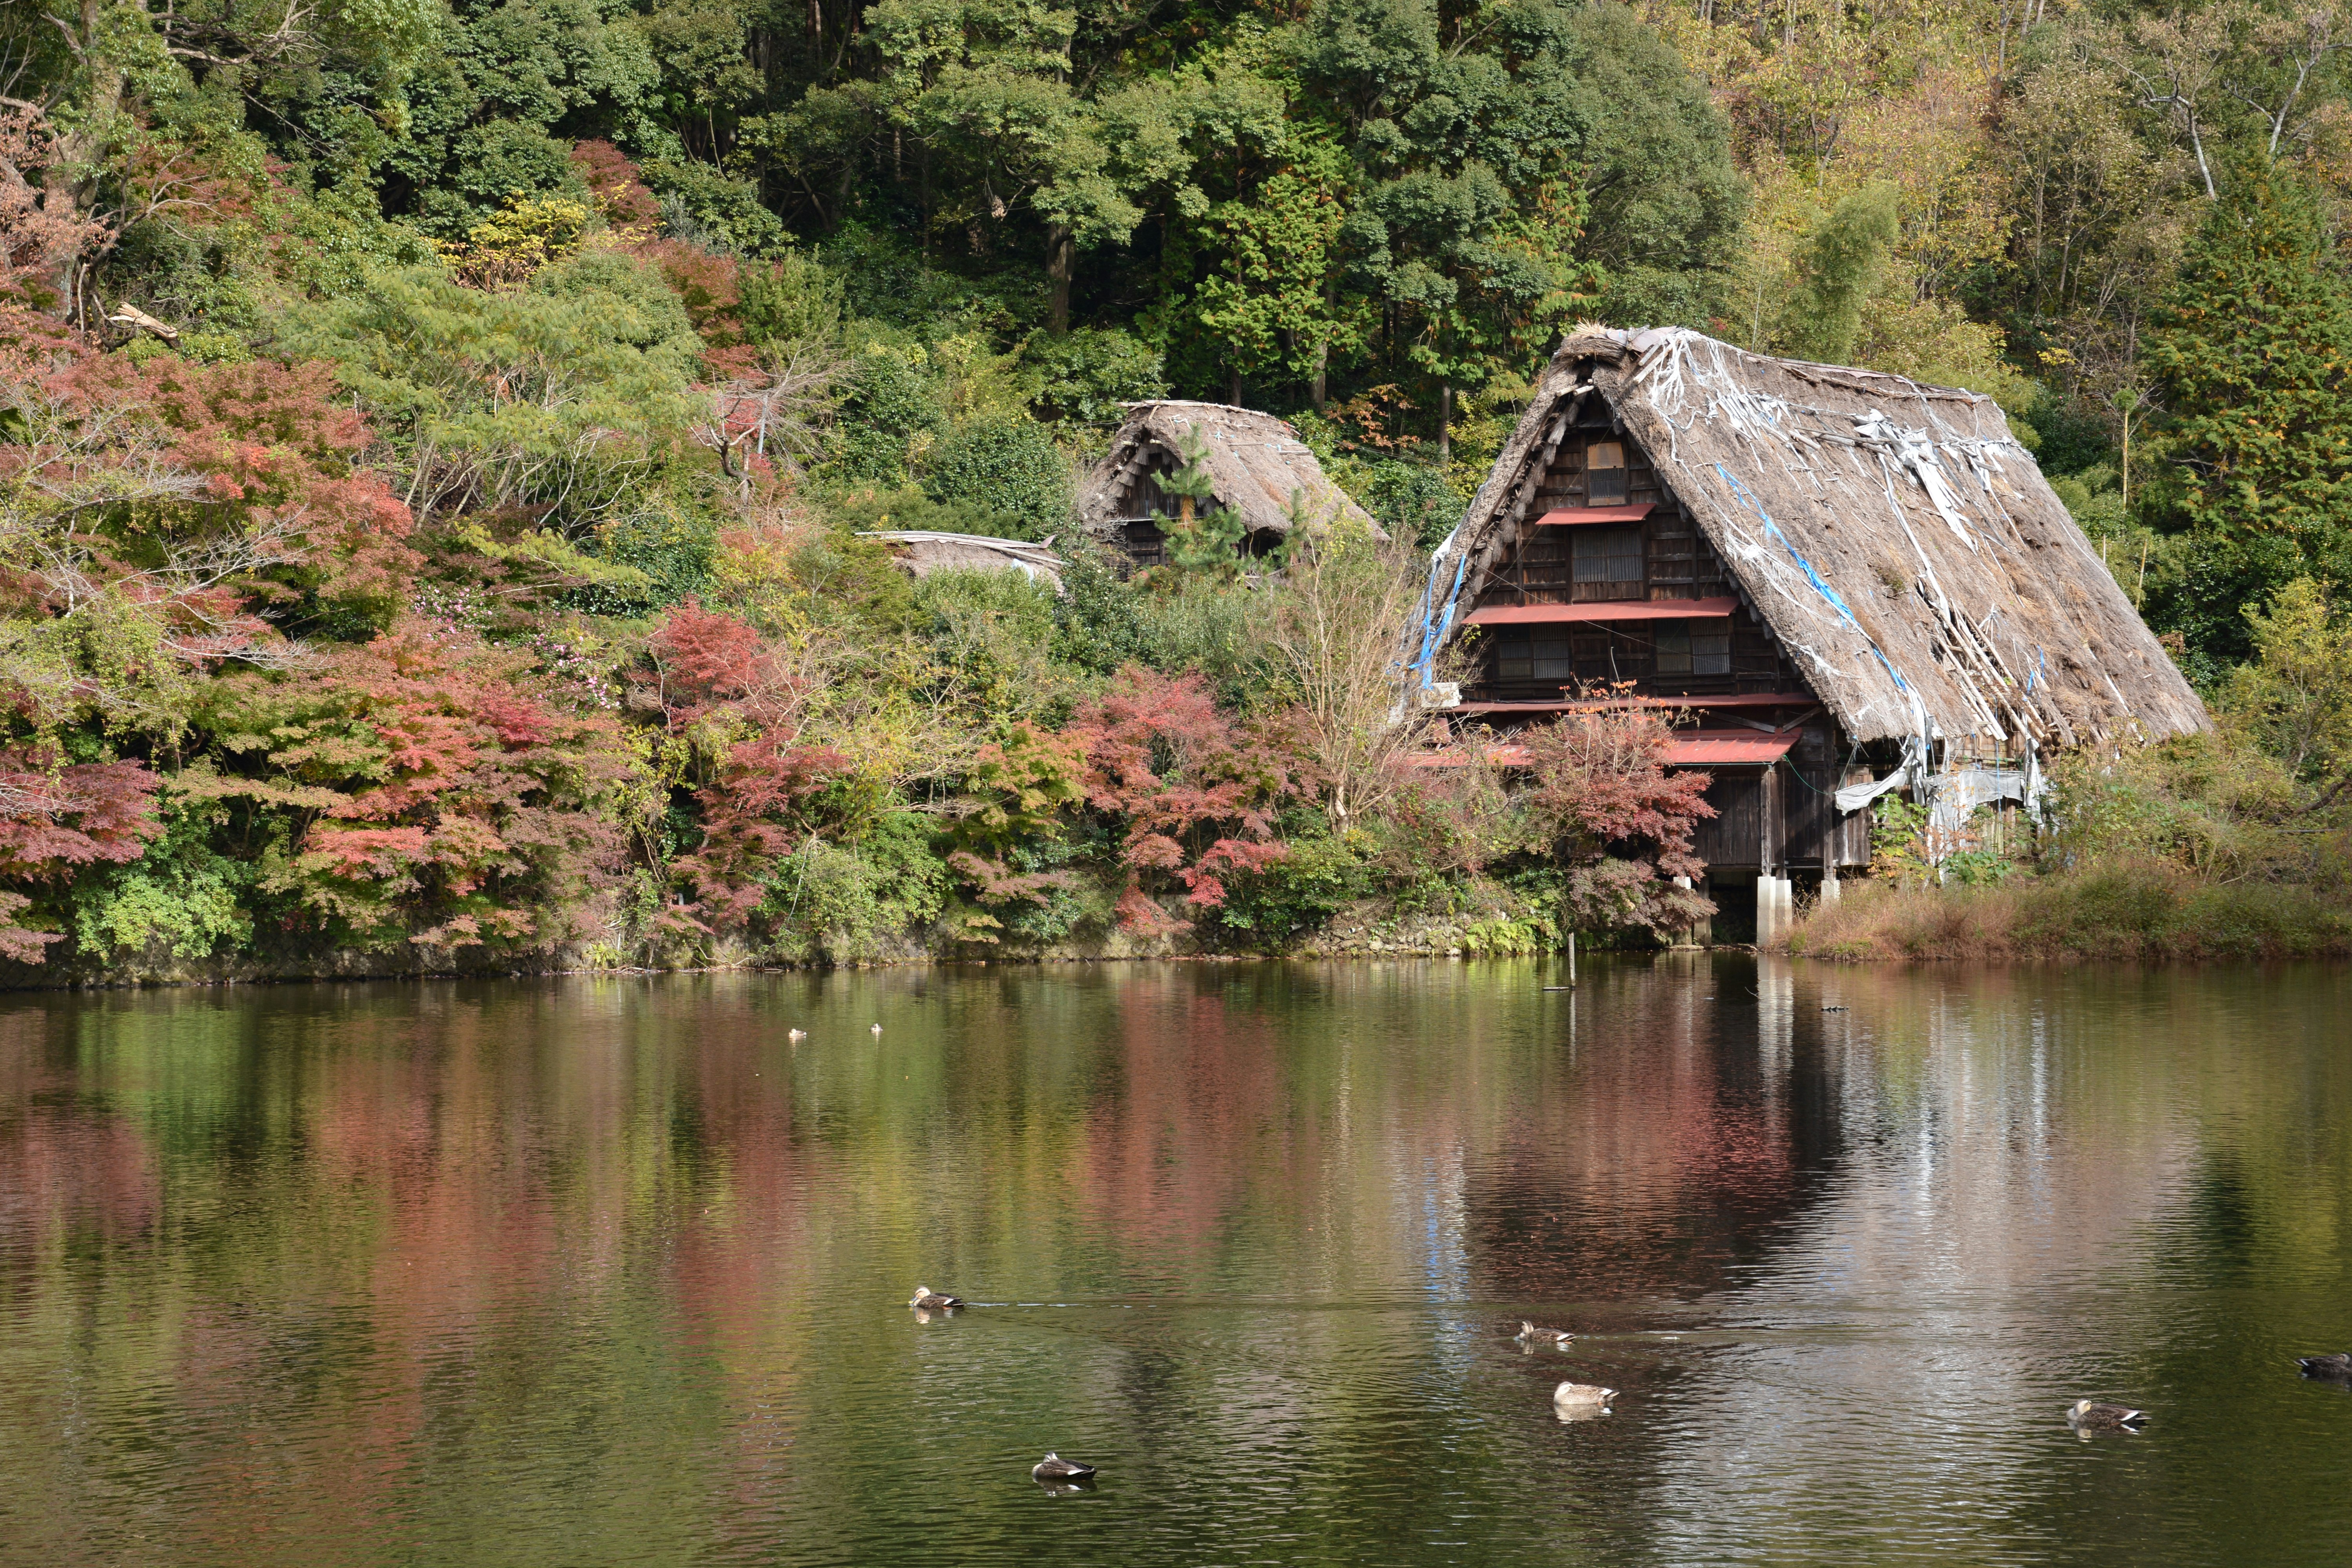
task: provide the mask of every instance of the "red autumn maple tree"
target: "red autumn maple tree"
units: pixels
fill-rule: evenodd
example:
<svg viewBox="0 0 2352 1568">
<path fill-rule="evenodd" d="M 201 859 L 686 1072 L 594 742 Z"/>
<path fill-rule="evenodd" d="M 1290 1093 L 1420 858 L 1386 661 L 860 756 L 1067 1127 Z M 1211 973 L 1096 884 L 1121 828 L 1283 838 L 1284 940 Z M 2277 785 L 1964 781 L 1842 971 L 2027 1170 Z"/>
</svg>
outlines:
<svg viewBox="0 0 2352 1568">
<path fill-rule="evenodd" d="M 656 698 L 670 734 L 693 739 L 698 751 L 713 754 L 696 795 L 705 834 L 701 844 L 674 863 L 672 869 L 694 889 L 694 901 L 665 910 L 664 924 L 700 934 L 742 926 L 766 894 L 764 876 L 776 860 L 790 854 L 809 830 L 808 802 L 849 771 L 848 759 L 834 748 L 803 744 L 798 739 L 800 724 L 817 682 L 806 665 L 782 643 L 725 612 L 706 610 L 691 597 L 672 607 L 647 641 Z"/>
<path fill-rule="evenodd" d="M 522 656 L 406 618 L 368 643 L 331 649 L 298 680 L 252 673 L 224 684 L 207 717 L 236 770 L 178 776 L 180 793 L 249 807 L 292 824 L 285 854 L 267 858 L 261 885 L 298 924 L 333 941 L 402 941 L 436 947 L 541 947 L 576 935 L 596 893 L 616 877 L 624 856 L 614 805 L 628 766 L 615 722 L 606 713 L 567 708 Z"/>
<path fill-rule="evenodd" d="M 63 764 L 52 749 L 31 746 L 0 747 L 0 881 L 39 883 L 62 880 L 85 866 L 135 860 L 159 830 L 152 813 L 158 779 L 140 762 Z M 0 956 L 28 963 L 43 963 L 46 947 L 60 937 L 14 923 L 31 900 L 26 895 L 0 889 Z"/>
<path fill-rule="evenodd" d="M 1082 707 L 1064 731 L 1086 747 L 1086 797 L 1096 809 L 1125 819 L 1120 858 L 1129 878 L 1118 907 L 1123 928 L 1144 932 L 1185 929 L 1154 900 L 1151 884 L 1181 884 L 1186 905 L 1212 909 L 1224 904 L 1226 875 L 1263 869 L 1288 853 L 1276 837 L 1274 813 L 1301 787 L 1297 769 L 1279 737 L 1241 725 L 1217 709 L 1199 675 L 1169 676 L 1131 665 L 1121 668 L 1106 695 Z"/>
<path fill-rule="evenodd" d="M 1581 925 L 1644 925 L 1657 931 L 1685 926 L 1712 911 L 1712 904 L 1674 879 L 1696 879 L 1706 871 L 1693 843 L 1697 823 L 1717 814 L 1703 797 L 1712 780 L 1706 773 L 1668 769 L 1674 733 L 1665 717 L 1653 709 L 1600 708 L 1527 729 L 1514 739 L 1525 749 L 1530 784 L 1520 800 L 1539 847 L 1569 868 L 1568 911 Z"/>
</svg>

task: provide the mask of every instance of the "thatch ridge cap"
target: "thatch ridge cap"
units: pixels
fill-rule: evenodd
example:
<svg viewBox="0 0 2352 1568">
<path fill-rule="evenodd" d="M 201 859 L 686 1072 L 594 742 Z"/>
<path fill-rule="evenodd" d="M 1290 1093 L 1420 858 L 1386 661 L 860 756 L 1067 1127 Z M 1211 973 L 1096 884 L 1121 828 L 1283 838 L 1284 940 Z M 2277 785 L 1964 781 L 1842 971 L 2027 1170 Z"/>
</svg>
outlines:
<svg viewBox="0 0 2352 1568">
<path fill-rule="evenodd" d="M 887 542 L 956 543 L 964 543 L 1002 551 L 1054 553 L 1050 542 L 1017 540 L 997 535 L 983 535 L 930 530 L 877 531 L 860 531 L 857 536 Z"/>
<path fill-rule="evenodd" d="M 1998 403 L 1990 394 L 1919 380 L 1898 373 L 1769 354 L 1683 326 L 1614 328 L 1587 321 L 1565 335 L 1553 359 L 1579 357 L 1570 347 L 1590 339 L 1613 353 L 1646 357 L 1639 340 L 1656 334 L 1675 333 L 1705 342 L 1746 360 L 1808 380 L 1825 376 L 1843 381 L 1855 378 L 1895 383 L 1904 390 L 1895 395 L 1923 395 L 1973 404 Z M 1853 386 L 1847 389 L 1864 395 L 1887 395 L 1865 387 Z"/>
</svg>

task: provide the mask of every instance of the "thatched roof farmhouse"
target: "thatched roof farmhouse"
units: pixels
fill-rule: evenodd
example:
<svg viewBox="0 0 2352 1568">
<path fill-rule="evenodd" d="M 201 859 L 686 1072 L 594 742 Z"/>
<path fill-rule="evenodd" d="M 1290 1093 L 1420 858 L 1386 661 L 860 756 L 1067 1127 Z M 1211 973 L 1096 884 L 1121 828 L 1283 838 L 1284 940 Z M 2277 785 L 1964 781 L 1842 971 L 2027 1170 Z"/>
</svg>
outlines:
<svg viewBox="0 0 2352 1568">
<path fill-rule="evenodd" d="M 1297 520 L 1315 521 L 1349 519 L 1380 534 L 1371 518 L 1323 474 L 1318 462 L 1290 425 L 1272 415 L 1225 405 L 1165 399 L 1131 405 L 1107 454 L 1082 482 L 1077 503 L 1081 525 L 1090 536 L 1120 548 L 1142 565 L 1164 560 L 1162 521 L 1179 515 L 1178 500 L 1160 490 L 1157 479 L 1185 467 L 1179 449 L 1194 435 L 1205 444 L 1214 494 L 1202 509 L 1236 512 L 1248 531 L 1241 549 L 1249 555 L 1264 554 L 1278 544 Z"/>
<path fill-rule="evenodd" d="M 946 569 L 1018 571 L 1060 593 L 1065 560 L 1051 549 L 1051 539 L 1043 543 L 995 537 L 927 531 L 874 531 L 862 535 L 880 542 L 902 569 L 918 578 Z"/>
<path fill-rule="evenodd" d="M 1564 341 L 1490 476 L 1433 562 L 1423 622 L 1407 651 L 1423 701 L 1507 728 L 1605 699 L 1672 707 L 1692 716 L 1676 760 L 1715 770 L 1717 810 L 1700 847 L 1712 866 L 1759 873 L 1759 918 L 1768 930 L 1793 868 L 1824 876 L 1869 859 L 1863 805 L 1885 788 L 1908 787 L 1952 830 L 1979 803 L 2038 798 L 2042 762 L 2053 750 L 2205 729 L 2206 712 L 1989 398 L 1879 373 L 1765 358 L 1679 328 L 1631 332 L 1587 326 Z M 1465 666 L 1457 690 L 1435 681 L 1437 654 L 1459 643 Z"/>
</svg>

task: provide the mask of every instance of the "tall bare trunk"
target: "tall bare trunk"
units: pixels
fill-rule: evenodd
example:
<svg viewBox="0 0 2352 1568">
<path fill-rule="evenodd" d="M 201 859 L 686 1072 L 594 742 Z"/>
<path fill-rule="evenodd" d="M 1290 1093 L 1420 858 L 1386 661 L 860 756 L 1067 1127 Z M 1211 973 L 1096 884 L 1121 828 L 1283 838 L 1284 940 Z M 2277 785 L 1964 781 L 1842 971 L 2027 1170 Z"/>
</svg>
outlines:
<svg viewBox="0 0 2352 1568">
<path fill-rule="evenodd" d="M 1453 406 L 1453 389 L 1449 382 L 1441 384 L 1440 426 L 1438 436 L 1438 455 L 1441 465 L 1450 462 L 1450 427 Z"/>
<path fill-rule="evenodd" d="M 1326 409 L 1328 364 L 1329 343 L 1325 340 L 1317 343 L 1313 363 L 1314 367 L 1310 384 L 1310 401 L 1316 412 L 1320 415 Z"/>
<path fill-rule="evenodd" d="M 1240 407 L 1243 404 L 1243 377 L 1239 367 L 1234 367 L 1231 373 L 1229 404 Z"/>
<path fill-rule="evenodd" d="M 1051 285 L 1049 325 L 1052 332 L 1059 336 L 1069 331 L 1075 248 L 1073 232 L 1066 226 L 1056 224 L 1049 227 L 1047 235 L 1047 268 Z"/>
</svg>

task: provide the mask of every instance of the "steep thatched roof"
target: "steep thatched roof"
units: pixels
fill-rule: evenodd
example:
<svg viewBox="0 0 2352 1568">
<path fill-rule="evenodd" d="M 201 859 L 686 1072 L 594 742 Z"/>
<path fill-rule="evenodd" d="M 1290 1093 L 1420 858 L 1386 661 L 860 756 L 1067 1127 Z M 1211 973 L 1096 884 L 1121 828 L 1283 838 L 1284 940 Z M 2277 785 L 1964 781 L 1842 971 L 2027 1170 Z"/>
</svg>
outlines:
<svg viewBox="0 0 2352 1568">
<path fill-rule="evenodd" d="M 2135 731 L 2149 739 L 2207 728 L 2205 710 L 1988 397 L 1881 374 L 1759 357 L 1681 328 L 1629 332 L 1587 326 L 1564 342 L 1492 474 L 1441 553 L 1433 619 L 1444 636 L 1525 523 L 1539 477 L 1587 397 L 1596 395 L 1647 451 L 1663 482 L 1689 512 L 1840 724 L 1857 740 L 2004 735 L 2066 747 Z M 1466 552 L 1465 589 L 1449 619 L 1443 595 Z"/>
<path fill-rule="evenodd" d="M 1253 531 L 1286 532 L 1294 513 L 1314 520 L 1346 517 L 1381 533 L 1371 518 L 1324 475 L 1317 459 L 1290 425 L 1274 416 L 1232 405 L 1173 400 L 1132 405 L 1107 455 L 1090 471 L 1081 486 L 1078 503 L 1081 523 L 1091 535 L 1115 540 L 1119 524 L 1141 514 L 1129 511 L 1136 484 L 1147 471 L 1173 469 L 1180 444 L 1190 431 L 1205 438 L 1215 500 Z"/>
<path fill-rule="evenodd" d="M 861 536 L 879 541 L 898 563 L 917 578 L 945 569 L 1018 570 L 1060 592 L 1065 560 L 1045 544 L 995 537 L 922 531 L 869 532 Z"/>
</svg>

